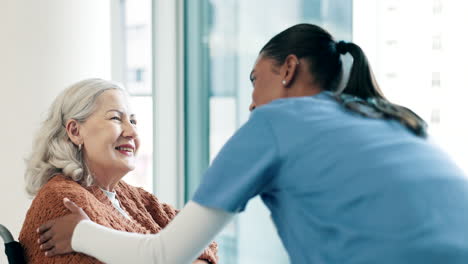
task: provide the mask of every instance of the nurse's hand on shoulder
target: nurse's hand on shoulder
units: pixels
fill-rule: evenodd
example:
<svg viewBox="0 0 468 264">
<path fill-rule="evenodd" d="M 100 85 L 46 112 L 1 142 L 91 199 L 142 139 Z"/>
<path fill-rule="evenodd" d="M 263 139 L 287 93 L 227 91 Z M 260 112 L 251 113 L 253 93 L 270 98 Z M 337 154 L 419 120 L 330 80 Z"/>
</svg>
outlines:
<svg viewBox="0 0 468 264">
<path fill-rule="evenodd" d="M 45 255 L 50 257 L 56 255 L 65 254 L 73 252 L 71 245 L 71 240 L 74 229 L 79 222 L 83 220 L 89 220 L 89 218 L 83 210 L 67 198 L 64 198 L 63 202 L 66 208 L 70 210 L 71 214 L 49 221 L 37 229 L 37 232 L 40 236 L 37 243 L 40 244 L 40 250 L 45 251 Z"/>
</svg>

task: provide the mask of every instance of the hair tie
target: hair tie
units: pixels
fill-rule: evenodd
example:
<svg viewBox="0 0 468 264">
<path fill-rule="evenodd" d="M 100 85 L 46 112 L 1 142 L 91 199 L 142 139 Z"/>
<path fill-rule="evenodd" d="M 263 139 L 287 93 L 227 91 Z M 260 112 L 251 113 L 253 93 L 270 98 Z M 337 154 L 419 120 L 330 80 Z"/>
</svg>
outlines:
<svg viewBox="0 0 468 264">
<path fill-rule="evenodd" d="M 348 43 L 344 41 L 340 41 L 336 43 L 336 49 L 338 53 L 343 55 L 347 53 L 348 52 L 347 45 Z"/>
</svg>

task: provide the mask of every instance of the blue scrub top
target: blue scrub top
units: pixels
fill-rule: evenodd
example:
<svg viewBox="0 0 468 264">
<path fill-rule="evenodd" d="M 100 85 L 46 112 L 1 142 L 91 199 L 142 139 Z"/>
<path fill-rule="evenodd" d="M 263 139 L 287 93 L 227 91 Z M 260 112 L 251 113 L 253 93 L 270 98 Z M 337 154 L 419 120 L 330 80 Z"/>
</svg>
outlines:
<svg viewBox="0 0 468 264">
<path fill-rule="evenodd" d="M 330 92 L 323 92 L 315 96 L 283 99 L 276 100 L 255 110 L 246 124 L 239 129 L 226 144 L 207 171 L 193 200 L 202 205 L 231 212 L 243 211 L 247 202 L 258 194 L 270 210 L 280 237 L 289 254 L 292 263 L 384 263 L 393 264 L 468 263 L 468 182 L 462 171 L 440 149 L 423 138 L 417 137 L 397 121 L 367 118 L 347 110 L 335 100 Z"/>
</svg>

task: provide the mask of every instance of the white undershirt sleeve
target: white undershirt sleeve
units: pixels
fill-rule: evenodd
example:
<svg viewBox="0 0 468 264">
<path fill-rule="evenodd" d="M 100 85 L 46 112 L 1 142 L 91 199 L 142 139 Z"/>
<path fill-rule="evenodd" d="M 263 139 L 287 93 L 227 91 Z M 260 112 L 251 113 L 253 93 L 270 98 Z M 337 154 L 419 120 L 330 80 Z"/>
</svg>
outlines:
<svg viewBox="0 0 468 264">
<path fill-rule="evenodd" d="M 104 227 L 88 220 L 80 222 L 75 229 L 72 238 L 72 247 L 76 252 L 80 252 L 94 257 L 106 263 L 114 264 L 123 263 L 185 264 L 192 263 L 200 254 L 213 240 L 216 235 L 235 215 L 221 210 L 204 207 L 195 202 L 190 201 L 167 226 L 159 234 L 147 235 L 123 232 Z"/>
</svg>

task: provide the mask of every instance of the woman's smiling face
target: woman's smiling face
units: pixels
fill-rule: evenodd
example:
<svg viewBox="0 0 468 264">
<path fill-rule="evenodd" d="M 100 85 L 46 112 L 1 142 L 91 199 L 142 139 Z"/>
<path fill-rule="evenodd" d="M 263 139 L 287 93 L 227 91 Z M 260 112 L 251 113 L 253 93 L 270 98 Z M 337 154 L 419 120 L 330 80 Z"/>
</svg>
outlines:
<svg viewBox="0 0 468 264">
<path fill-rule="evenodd" d="M 127 97 L 121 91 L 113 89 L 103 92 L 96 101 L 96 109 L 90 117 L 85 122 L 80 125 L 79 132 L 82 137 L 83 143 L 83 155 L 85 162 L 92 174 L 98 177 L 102 174 L 107 175 L 110 173 L 125 174 L 134 169 L 136 160 L 135 156 L 140 144 L 136 127 L 136 121 L 135 116 L 129 108 Z"/>
</svg>

